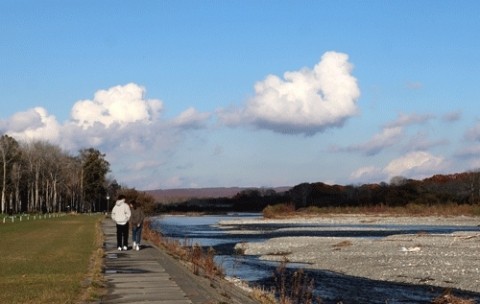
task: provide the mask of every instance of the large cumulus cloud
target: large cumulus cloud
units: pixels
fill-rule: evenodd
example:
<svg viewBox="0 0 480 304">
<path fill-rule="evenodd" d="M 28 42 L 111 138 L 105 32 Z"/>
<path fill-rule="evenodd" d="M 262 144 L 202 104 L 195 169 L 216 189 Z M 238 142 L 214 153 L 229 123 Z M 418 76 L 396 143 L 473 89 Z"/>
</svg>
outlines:
<svg viewBox="0 0 480 304">
<path fill-rule="evenodd" d="M 95 93 L 93 100 L 84 100 L 76 102 L 72 109 L 71 115 L 73 120 L 84 129 L 92 126 L 96 123 L 100 123 L 108 127 L 113 123 L 124 124 L 140 121 L 145 122 L 150 122 L 157 118 L 163 107 L 163 103 L 157 99 L 145 99 L 145 88 L 133 83 L 122 86 L 116 86 L 105 90 L 101 90 Z"/>
<path fill-rule="evenodd" d="M 351 74 L 353 66 L 349 63 L 347 54 L 333 52 L 327 52 L 322 57 L 319 63 L 315 65 L 313 69 L 304 68 L 300 70 L 285 72 L 283 78 L 273 75 L 269 75 L 262 81 L 255 84 L 255 94 L 242 109 L 236 111 L 228 110 L 221 111 L 220 116 L 224 123 L 231 125 L 252 124 L 258 128 L 267 129 L 281 133 L 301 133 L 311 135 L 323 131 L 328 128 L 341 126 L 347 119 L 357 113 L 356 102 L 360 95 L 360 91 L 356 79 Z"/>
</svg>

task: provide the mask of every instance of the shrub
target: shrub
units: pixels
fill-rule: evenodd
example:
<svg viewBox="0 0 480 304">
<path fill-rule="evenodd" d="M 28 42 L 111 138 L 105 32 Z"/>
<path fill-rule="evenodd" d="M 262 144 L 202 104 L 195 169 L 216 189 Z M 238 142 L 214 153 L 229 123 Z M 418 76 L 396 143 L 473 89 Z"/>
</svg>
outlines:
<svg viewBox="0 0 480 304">
<path fill-rule="evenodd" d="M 457 297 L 453 295 L 450 289 L 447 289 L 444 293 L 436 298 L 432 301 L 432 304 L 474 304 L 475 302 L 474 300 L 468 299 L 464 299 Z"/>
<path fill-rule="evenodd" d="M 295 212 L 295 207 L 293 203 L 286 203 L 288 204 L 284 204 L 268 205 L 263 211 L 263 216 L 266 218 L 276 218 L 291 215 Z"/>
</svg>

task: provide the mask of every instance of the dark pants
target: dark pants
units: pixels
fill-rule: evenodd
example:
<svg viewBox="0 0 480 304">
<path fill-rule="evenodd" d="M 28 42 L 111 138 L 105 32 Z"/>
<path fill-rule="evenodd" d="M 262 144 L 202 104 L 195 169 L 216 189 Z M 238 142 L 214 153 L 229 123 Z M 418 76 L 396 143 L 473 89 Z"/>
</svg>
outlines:
<svg viewBox="0 0 480 304">
<path fill-rule="evenodd" d="M 127 222 L 125 225 L 122 225 L 116 224 L 117 232 L 117 247 L 121 247 L 126 246 L 128 247 L 129 226 L 129 225 Z"/>
</svg>

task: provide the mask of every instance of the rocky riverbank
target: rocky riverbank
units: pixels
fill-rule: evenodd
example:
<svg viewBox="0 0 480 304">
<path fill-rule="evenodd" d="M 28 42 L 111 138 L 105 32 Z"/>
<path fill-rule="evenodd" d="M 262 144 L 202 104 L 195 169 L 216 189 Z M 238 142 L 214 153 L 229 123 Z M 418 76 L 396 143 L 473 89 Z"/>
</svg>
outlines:
<svg viewBox="0 0 480 304">
<path fill-rule="evenodd" d="M 348 275 L 376 280 L 434 286 L 459 289 L 480 293 L 480 217 L 408 217 L 352 215 L 336 215 L 330 216 L 273 220 L 255 219 L 221 222 L 221 227 L 237 227 L 230 233 L 262 233 L 262 225 L 271 232 L 272 226 L 283 231 L 296 230 L 296 237 L 273 237 L 264 242 L 238 243 L 236 249 L 247 255 L 260 255 L 263 260 L 281 261 L 286 258 L 289 262 L 304 263 L 307 268 L 327 270 Z M 391 235 L 384 237 L 338 237 L 312 236 L 312 229 L 320 234 L 326 231 L 350 231 L 407 230 L 414 226 L 417 232 L 413 234 L 404 233 Z M 443 227 L 457 227 L 459 231 L 451 233 L 439 233 Z M 298 236 L 298 232 L 303 230 L 310 232 L 305 236 Z M 254 226 L 258 228 L 252 230 L 247 229 Z M 437 233 L 430 233 L 434 227 Z"/>
</svg>

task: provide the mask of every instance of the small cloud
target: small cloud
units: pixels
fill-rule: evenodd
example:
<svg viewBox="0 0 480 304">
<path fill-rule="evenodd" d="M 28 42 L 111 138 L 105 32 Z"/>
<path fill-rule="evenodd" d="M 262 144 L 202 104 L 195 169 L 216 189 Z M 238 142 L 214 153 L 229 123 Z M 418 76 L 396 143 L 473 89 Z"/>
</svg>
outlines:
<svg viewBox="0 0 480 304">
<path fill-rule="evenodd" d="M 368 156 L 372 156 L 377 154 L 389 147 L 396 145 L 398 145 L 405 136 L 404 131 L 405 127 L 417 124 L 422 124 L 433 118 L 431 115 L 420 115 L 414 114 L 408 115 L 404 114 L 400 114 L 396 120 L 386 125 L 381 132 L 376 134 L 368 141 L 360 144 L 352 145 L 343 148 L 341 147 L 331 147 L 330 152 L 361 152 Z"/>
<path fill-rule="evenodd" d="M 42 108 L 36 107 L 38 108 L 31 109 L 27 111 L 15 113 L 8 121 L 7 127 L 9 131 L 14 132 L 22 132 L 29 129 L 35 129 L 40 128 L 44 126 L 44 122 L 42 120 L 42 116 L 45 117 L 46 115 L 46 110 Z"/>
<path fill-rule="evenodd" d="M 480 145 L 478 144 L 476 145 L 469 145 L 466 147 L 456 152 L 455 155 L 456 157 L 464 159 L 478 159 L 478 157 L 480 154 Z"/>
<path fill-rule="evenodd" d="M 432 115 L 427 114 L 423 115 L 413 114 L 405 114 L 401 113 L 396 120 L 388 124 L 387 123 L 387 127 L 402 127 L 411 125 L 416 124 L 421 124 L 425 123 L 434 118 Z"/>
<path fill-rule="evenodd" d="M 454 122 L 460 120 L 462 115 L 460 111 L 455 111 L 446 114 L 441 117 L 442 121 L 447 122 Z"/>
<path fill-rule="evenodd" d="M 428 135 L 423 132 L 418 132 L 416 135 L 412 136 L 412 137 L 408 142 L 406 146 L 407 146 L 409 150 L 424 151 L 437 146 L 441 146 L 449 144 L 449 140 L 439 140 L 433 141 L 429 140 Z"/>
<path fill-rule="evenodd" d="M 168 179 L 164 181 L 164 188 L 171 189 L 173 189 L 181 187 L 185 187 L 185 184 L 189 182 L 183 177 L 177 176 L 173 176 Z"/>
<path fill-rule="evenodd" d="M 466 139 L 472 141 L 480 141 L 480 123 L 478 123 L 466 131 L 465 136 Z"/>
<path fill-rule="evenodd" d="M 164 164 L 160 161 L 156 160 L 149 159 L 151 160 L 144 160 L 133 163 L 129 166 L 128 167 L 129 170 L 135 172 L 153 168 L 158 167 L 159 167 Z"/>
<path fill-rule="evenodd" d="M 392 146 L 396 144 L 400 141 L 403 136 L 403 128 L 399 127 L 388 127 L 383 129 L 380 133 L 374 135 L 372 139 L 362 144 L 355 145 L 349 146 L 345 148 L 337 148 L 336 150 L 340 151 L 349 152 L 361 152 L 366 155 L 371 156 L 375 155 L 379 153 L 386 148 Z"/>
<path fill-rule="evenodd" d="M 191 107 L 186 110 L 173 120 L 173 125 L 179 128 L 186 129 L 194 129 L 201 128 L 205 127 L 207 121 L 211 115 L 210 113 L 200 113 L 195 109 Z"/>
<path fill-rule="evenodd" d="M 407 88 L 411 90 L 419 90 L 423 88 L 423 84 L 419 82 L 408 82 L 406 85 Z"/>
<path fill-rule="evenodd" d="M 255 84 L 255 96 L 248 100 L 244 108 L 219 111 L 220 118 L 226 125 L 242 125 L 249 124 L 261 129 L 267 129 L 279 133 L 312 135 L 328 128 L 342 126 L 345 120 L 357 113 L 356 102 L 360 95 L 360 91 L 356 80 L 351 74 L 353 67 L 348 61 L 348 55 L 335 52 L 327 52 L 322 57 L 319 63 L 312 69 L 305 68 L 297 71 L 284 72 L 283 78 L 273 75 L 269 75 L 262 81 Z"/>
<path fill-rule="evenodd" d="M 34 140 L 47 140 L 53 142 L 57 142 L 60 136 L 60 131 L 61 127 L 54 116 L 49 114 L 43 107 L 37 107 L 27 111 L 14 114 L 10 119 L 3 121 L 2 126 L 3 132 L 19 140 L 23 140 L 27 141 Z"/>
<path fill-rule="evenodd" d="M 418 179 L 424 178 L 434 173 L 438 173 L 446 167 L 446 162 L 444 158 L 436 156 L 424 151 L 414 151 L 416 152 L 411 152 L 406 155 L 391 161 L 384 169 L 384 172 L 391 178 L 395 176 L 401 176 Z"/>
<path fill-rule="evenodd" d="M 376 182 L 384 180 L 386 176 L 385 175 L 382 170 L 374 166 L 366 166 L 368 167 L 363 167 L 358 169 L 351 174 L 350 176 L 350 180 L 355 181 L 360 181 L 363 183 L 367 183 Z"/>
</svg>

